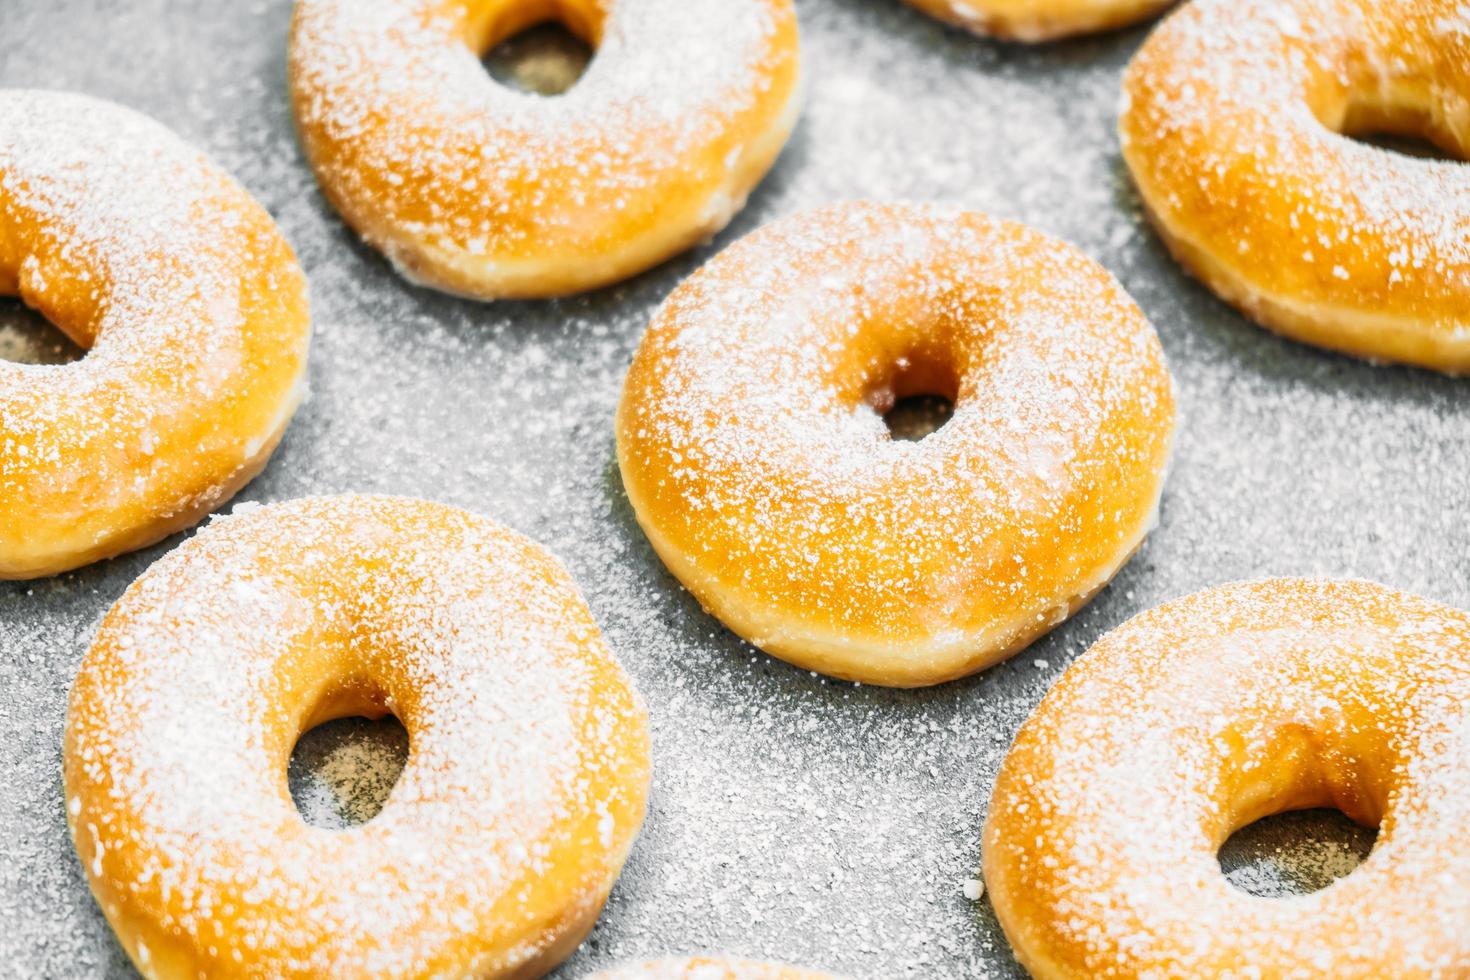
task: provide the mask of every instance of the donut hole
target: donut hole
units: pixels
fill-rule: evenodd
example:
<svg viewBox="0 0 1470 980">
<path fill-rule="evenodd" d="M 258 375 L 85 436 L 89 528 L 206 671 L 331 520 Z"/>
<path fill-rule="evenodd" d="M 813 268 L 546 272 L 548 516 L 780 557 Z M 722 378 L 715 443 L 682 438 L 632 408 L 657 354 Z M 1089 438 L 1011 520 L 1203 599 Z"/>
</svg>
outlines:
<svg viewBox="0 0 1470 980">
<path fill-rule="evenodd" d="M 868 387 L 863 403 L 882 418 L 892 441 L 918 442 L 942 429 L 953 416 L 959 388 L 958 375 L 949 361 L 930 352 L 913 351 L 894 359 L 879 379 Z"/>
<path fill-rule="evenodd" d="M 596 12 L 579 4 L 529 0 L 505 13 L 497 20 L 481 27 L 475 45 L 487 72 L 496 82 L 517 90 L 541 96 L 560 95 L 572 89 L 585 73 L 595 53 L 595 43 L 599 26 Z"/>
<path fill-rule="evenodd" d="M 0 297 L 0 360 L 33 365 L 57 365 L 73 363 L 84 358 L 87 352 L 41 314 L 14 297 Z"/>
<path fill-rule="evenodd" d="M 1351 95 L 1334 120 L 1327 120 L 1329 127 L 1343 137 L 1381 149 L 1411 157 L 1449 162 L 1460 162 L 1470 159 L 1470 146 L 1444 121 L 1436 105 L 1427 99 L 1365 91 Z"/>
<path fill-rule="evenodd" d="M 342 716 L 307 729 L 298 739 L 288 762 L 287 779 L 290 794 L 304 822 L 323 829 L 339 830 L 367 823 L 383 809 L 408 759 L 410 737 L 401 722 L 391 713 L 375 718 L 364 715 Z"/>
<path fill-rule="evenodd" d="M 1279 813 L 1254 821 L 1234 832 L 1220 848 L 1217 857 L 1223 874 L 1231 886 L 1253 896 L 1271 898 L 1305 894 L 1318 891 L 1351 873 L 1365 860 L 1376 842 L 1377 829 L 1360 825 L 1336 808 L 1316 808 Z"/>
<path fill-rule="evenodd" d="M 1332 726 L 1292 723 L 1277 725 L 1270 731 L 1237 731 L 1233 735 L 1255 750 L 1232 760 L 1222 775 L 1228 805 L 1220 812 L 1213 837 L 1217 858 L 1228 882 L 1243 891 L 1266 896 L 1303 894 L 1324 888 L 1359 866 L 1372 848 L 1390 796 L 1393 759 L 1377 750 L 1359 751 L 1374 721 L 1369 713 L 1350 718 L 1359 709 L 1343 706 L 1344 719 Z"/>
<path fill-rule="evenodd" d="M 917 395 L 895 400 L 892 408 L 882 416 L 891 438 L 897 441 L 921 441 L 944 426 L 952 416 L 954 407 L 952 400 L 940 395 Z"/>
</svg>

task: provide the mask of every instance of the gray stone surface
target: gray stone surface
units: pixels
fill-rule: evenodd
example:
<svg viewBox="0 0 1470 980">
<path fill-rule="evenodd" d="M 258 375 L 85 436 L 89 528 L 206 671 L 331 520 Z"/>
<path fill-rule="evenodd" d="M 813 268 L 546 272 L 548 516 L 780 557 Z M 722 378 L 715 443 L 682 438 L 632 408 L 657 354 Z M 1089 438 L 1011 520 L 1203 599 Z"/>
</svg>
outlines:
<svg viewBox="0 0 1470 980">
<path fill-rule="evenodd" d="M 433 497 L 495 516 L 544 543 L 566 561 L 652 709 L 656 770 L 648 824 L 594 936 L 558 975 L 576 977 L 625 958 L 705 948 L 779 958 L 859 976 L 1014 976 L 1017 971 L 987 903 L 966 901 L 961 884 L 975 873 L 988 790 L 1009 738 L 1052 681 L 1104 631 L 1163 599 L 1242 576 L 1313 573 L 1366 577 L 1470 606 L 1470 382 L 1368 365 L 1281 341 L 1248 324 L 1179 272 L 1143 224 L 1118 156 L 1113 127 L 1119 74 L 1142 31 L 1029 51 L 986 43 L 943 28 L 891 0 L 800 0 L 809 83 L 807 110 L 786 155 L 734 224 L 711 245 L 617 288 L 563 302 L 474 305 L 409 287 L 340 223 L 319 195 L 294 141 L 283 76 L 289 0 L 7 0 L 0 9 L 0 85 L 75 89 L 112 98 L 151 114 L 210 151 L 260 198 L 291 238 L 311 279 L 315 325 L 310 396 L 269 468 L 240 498 L 267 502 L 313 493 L 380 491 Z M 1011 662 L 966 681 L 908 694 L 830 682 L 764 657 L 709 619 L 661 568 L 630 517 L 613 459 L 612 419 L 624 369 L 652 309 L 677 281 L 719 247 L 762 222 L 820 202 L 854 197 L 950 199 L 1030 223 L 1076 242 L 1118 275 L 1157 325 L 1180 387 L 1181 435 L 1159 527 L 1133 562 L 1087 610 Z M 52 580 L 0 585 L 0 962 L 10 975 L 51 978 L 131 975 L 83 881 L 64 828 L 59 764 L 66 691 L 96 621 L 128 583 L 176 541 Z M 1304 876 L 1270 868 L 1368 846 L 1329 821 L 1287 820 L 1240 858 L 1287 888 Z"/>
</svg>

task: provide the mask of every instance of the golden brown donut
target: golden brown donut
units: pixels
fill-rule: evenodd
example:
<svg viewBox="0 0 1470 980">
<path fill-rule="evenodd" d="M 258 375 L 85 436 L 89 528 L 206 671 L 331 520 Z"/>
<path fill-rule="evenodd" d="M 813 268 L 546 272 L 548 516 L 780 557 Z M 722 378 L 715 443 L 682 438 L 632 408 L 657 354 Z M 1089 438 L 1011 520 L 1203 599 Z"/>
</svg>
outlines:
<svg viewBox="0 0 1470 980">
<path fill-rule="evenodd" d="M 1079 251 L 1035 231 L 950 207 L 846 203 L 779 221 L 732 245 L 679 287 L 656 314 L 628 374 L 617 419 L 619 468 L 636 516 L 665 565 L 727 626 L 762 649 L 806 668 L 866 683 L 900 686 L 930 685 L 976 671 L 1010 654 L 1059 623 L 1106 583 L 1152 527 L 1172 438 L 1174 406 L 1170 377 L 1152 327 L 1113 278 Z M 949 423 L 919 443 L 892 440 L 877 410 L 913 394 L 942 394 L 956 404 Z"/>
<path fill-rule="evenodd" d="M 794 124 L 799 104 L 798 30 L 792 0 L 297 0 L 290 41 L 290 86 L 302 143 L 328 197 L 357 231 L 415 282 L 474 298 L 545 297 L 592 288 L 630 277 L 722 229 L 774 161 Z M 558 18 L 597 50 L 587 72 L 571 90 L 554 98 L 519 92 L 490 80 L 478 57 L 532 23 Z"/>
<path fill-rule="evenodd" d="M 747 960 L 700 956 L 687 958 L 672 958 L 619 967 L 596 975 L 592 980 L 837 980 L 830 975 L 779 964 Z"/>
<path fill-rule="evenodd" d="M 95 896 L 135 965 L 148 978 L 538 977 L 571 953 L 593 925 L 642 822 L 650 772 L 645 711 L 564 569 L 538 546 L 492 522 L 446 506 L 399 498 L 350 497 L 304 499 L 217 521 L 144 573 L 109 613 L 83 663 L 71 695 L 63 754 L 67 813 L 78 853 Z M 391 712 L 409 732 L 410 756 L 382 811 L 366 824 L 334 831 L 305 824 L 287 792 L 286 763 L 301 732 L 329 719 Z"/>
<path fill-rule="evenodd" d="M 1470 165 L 1408 156 L 1353 140 L 1342 134 L 1406 133 L 1428 137 L 1453 156 L 1470 160 L 1470 19 L 1461 0 L 1197 0 L 1170 17 L 1141 50 L 1127 72 L 1121 128 L 1124 155 L 1153 221 L 1177 258 L 1219 295 L 1268 328 L 1299 340 L 1376 360 L 1404 362 L 1452 373 L 1470 372 Z"/>
<path fill-rule="evenodd" d="M 268 215 L 239 184 L 161 125 L 120 106 L 79 95 L 25 90 L 0 90 L 0 295 L 18 295 L 88 352 L 84 359 L 67 365 L 29 365 L 0 360 L 0 579 L 50 575 L 154 543 L 223 504 L 264 466 L 300 401 L 310 328 L 304 278 L 291 250 Z"/>
<path fill-rule="evenodd" d="M 1070 978 L 1332 977 L 1341 980 L 1470 976 L 1470 880 L 1462 871 L 1470 857 L 1470 614 L 1369 583 L 1279 579 L 1213 588 L 1141 614 L 1105 638 L 1071 666 L 1022 728 L 997 777 L 984 836 L 984 873 L 993 905 L 1021 963 L 1039 980 Z M 1235 830 L 1271 813 L 1334 806 L 1359 823 L 1380 828 L 1375 848 L 1359 868 L 1321 891 L 1284 899 L 1253 896 L 1232 888 L 1220 870 L 1216 851 Z"/>
<path fill-rule="evenodd" d="M 938 19 L 978 34 L 1022 42 L 1043 42 L 1081 34 L 1099 32 L 1122 27 L 1151 17 L 1173 4 L 1177 0 L 905 0 L 911 5 Z"/>
</svg>

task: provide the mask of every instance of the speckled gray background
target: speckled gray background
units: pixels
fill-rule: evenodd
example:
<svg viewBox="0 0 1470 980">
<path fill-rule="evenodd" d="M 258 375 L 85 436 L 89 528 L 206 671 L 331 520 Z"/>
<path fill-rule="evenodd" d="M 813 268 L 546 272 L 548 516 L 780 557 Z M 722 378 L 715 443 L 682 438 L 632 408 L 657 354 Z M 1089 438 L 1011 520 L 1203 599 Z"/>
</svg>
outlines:
<svg viewBox="0 0 1470 980">
<path fill-rule="evenodd" d="M 112 98 L 149 113 L 209 150 L 265 203 L 293 242 L 311 279 L 315 327 L 310 396 L 269 468 L 241 497 L 266 502 L 312 493 L 375 491 L 430 496 L 495 516 L 543 542 L 566 561 L 653 711 L 656 771 L 648 824 L 594 936 L 560 974 L 571 978 L 623 959 L 686 950 L 720 950 L 789 960 L 858 976 L 1011 976 L 1018 973 L 987 904 L 966 901 L 961 883 L 974 874 L 988 789 L 1010 736 L 1058 673 L 1104 631 L 1163 599 L 1243 576 L 1310 573 L 1363 576 L 1470 606 L 1470 385 L 1411 370 L 1377 368 L 1275 339 L 1246 323 L 1179 272 L 1143 225 L 1118 157 L 1113 127 L 1119 74 L 1142 31 L 1029 51 L 982 42 L 939 26 L 892 0 L 799 0 L 809 84 L 806 111 L 787 153 L 743 214 L 714 244 L 620 287 L 564 302 L 479 305 L 445 298 L 404 284 L 327 209 L 295 145 L 283 78 L 289 0 L 5 0 L 0 6 L 0 85 L 70 88 Z M 898 693 L 829 682 L 764 657 L 721 629 L 663 572 L 630 516 L 613 460 L 612 419 L 624 369 L 652 308 L 701 259 L 759 223 L 820 202 L 853 197 L 950 199 L 1033 224 L 1077 243 L 1118 275 L 1157 325 L 1180 387 L 1182 432 L 1159 528 L 1134 560 L 1090 608 L 1021 656 L 978 677 L 925 692 Z M 66 689 L 102 611 L 174 541 L 51 581 L 0 585 L 0 970 L 27 978 L 131 975 L 86 889 L 64 829 L 59 761 Z M 1241 882 L 1269 891 L 1347 860 L 1366 843 L 1328 820 L 1288 818 L 1233 856 Z M 0 307 L 0 341 L 14 345 L 16 311 Z"/>
</svg>

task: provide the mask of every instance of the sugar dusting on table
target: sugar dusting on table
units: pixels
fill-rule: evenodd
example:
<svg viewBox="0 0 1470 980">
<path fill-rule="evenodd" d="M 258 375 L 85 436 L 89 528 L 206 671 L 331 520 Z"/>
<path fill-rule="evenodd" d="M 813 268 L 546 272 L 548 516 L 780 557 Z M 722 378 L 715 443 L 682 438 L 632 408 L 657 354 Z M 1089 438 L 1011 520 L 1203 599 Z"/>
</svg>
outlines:
<svg viewBox="0 0 1470 980">
<path fill-rule="evenodd" d="M 622 961 L 713 948 L 824 968 L 849 976 L 1019 976 L 985 900 L 967 901 L 989 786 L 1010 737 L 1058 673 L 1105 630 L 1161 600 L 1226 580 L 1267 573 L 1358 573 L 1470 607 L 1470 538 L 1459 504 L 1470 496 L 1470 410 L 1463 387 L 1416 371 L 1380 370 L 1283 342 L 1247 324 L 1180 275 L 1146 230 L 1119 166 L 1114 131 L 1119 74 L 1141 31 L 1032 51 L 978 42 L 892 2 L 802 0 L 810 97 L 791 149 L 716 248 L 763 222 L 838 199 L 938 198 L 1023 221 L 1075 242 L 1119 277 L 1161 333 L 1183 404 L 1180 440 L 1159 529 L 1113 588 L 1033 650 L 1051 669 L 1034 669 L 1030 655 L 937 691 L 901 693 L 829 682 L 767 659 L 724 632 L 664 573 L 630 517 L 612 462 L 612 420 L 627 363 L 655 307 L 712 249 L 588 298 L 543 304 L 473 305 L 407 288 L 324 204 L 295 145 L 282 70 L 289 1 L 143 0 L 100 17 L 93 6 L 24 0 L 11 12 L 0 81 L 30 85 L 41 79 L 116 97 L 168 123 L 238 176 L 281 222 L 311 276 L 317 333 L 313 391 L 271 467 L 246 493 L 267 502 L 322 492 L 384 491 L 440 498 L 507 522 L 562 556 L 651 707 L 656 766 L 650 821 L 591 940 L 557 976 L 580 977 Z M 1 789 L 0 954 L 20 972 L 59 978 L 130 976 L 81 878 L 63 822 L 58 764 L 65 693 L 101 614 L 167 546 L 50 581 L 0 585 L 0 759 L 10 777 Z"/>
</svg>

